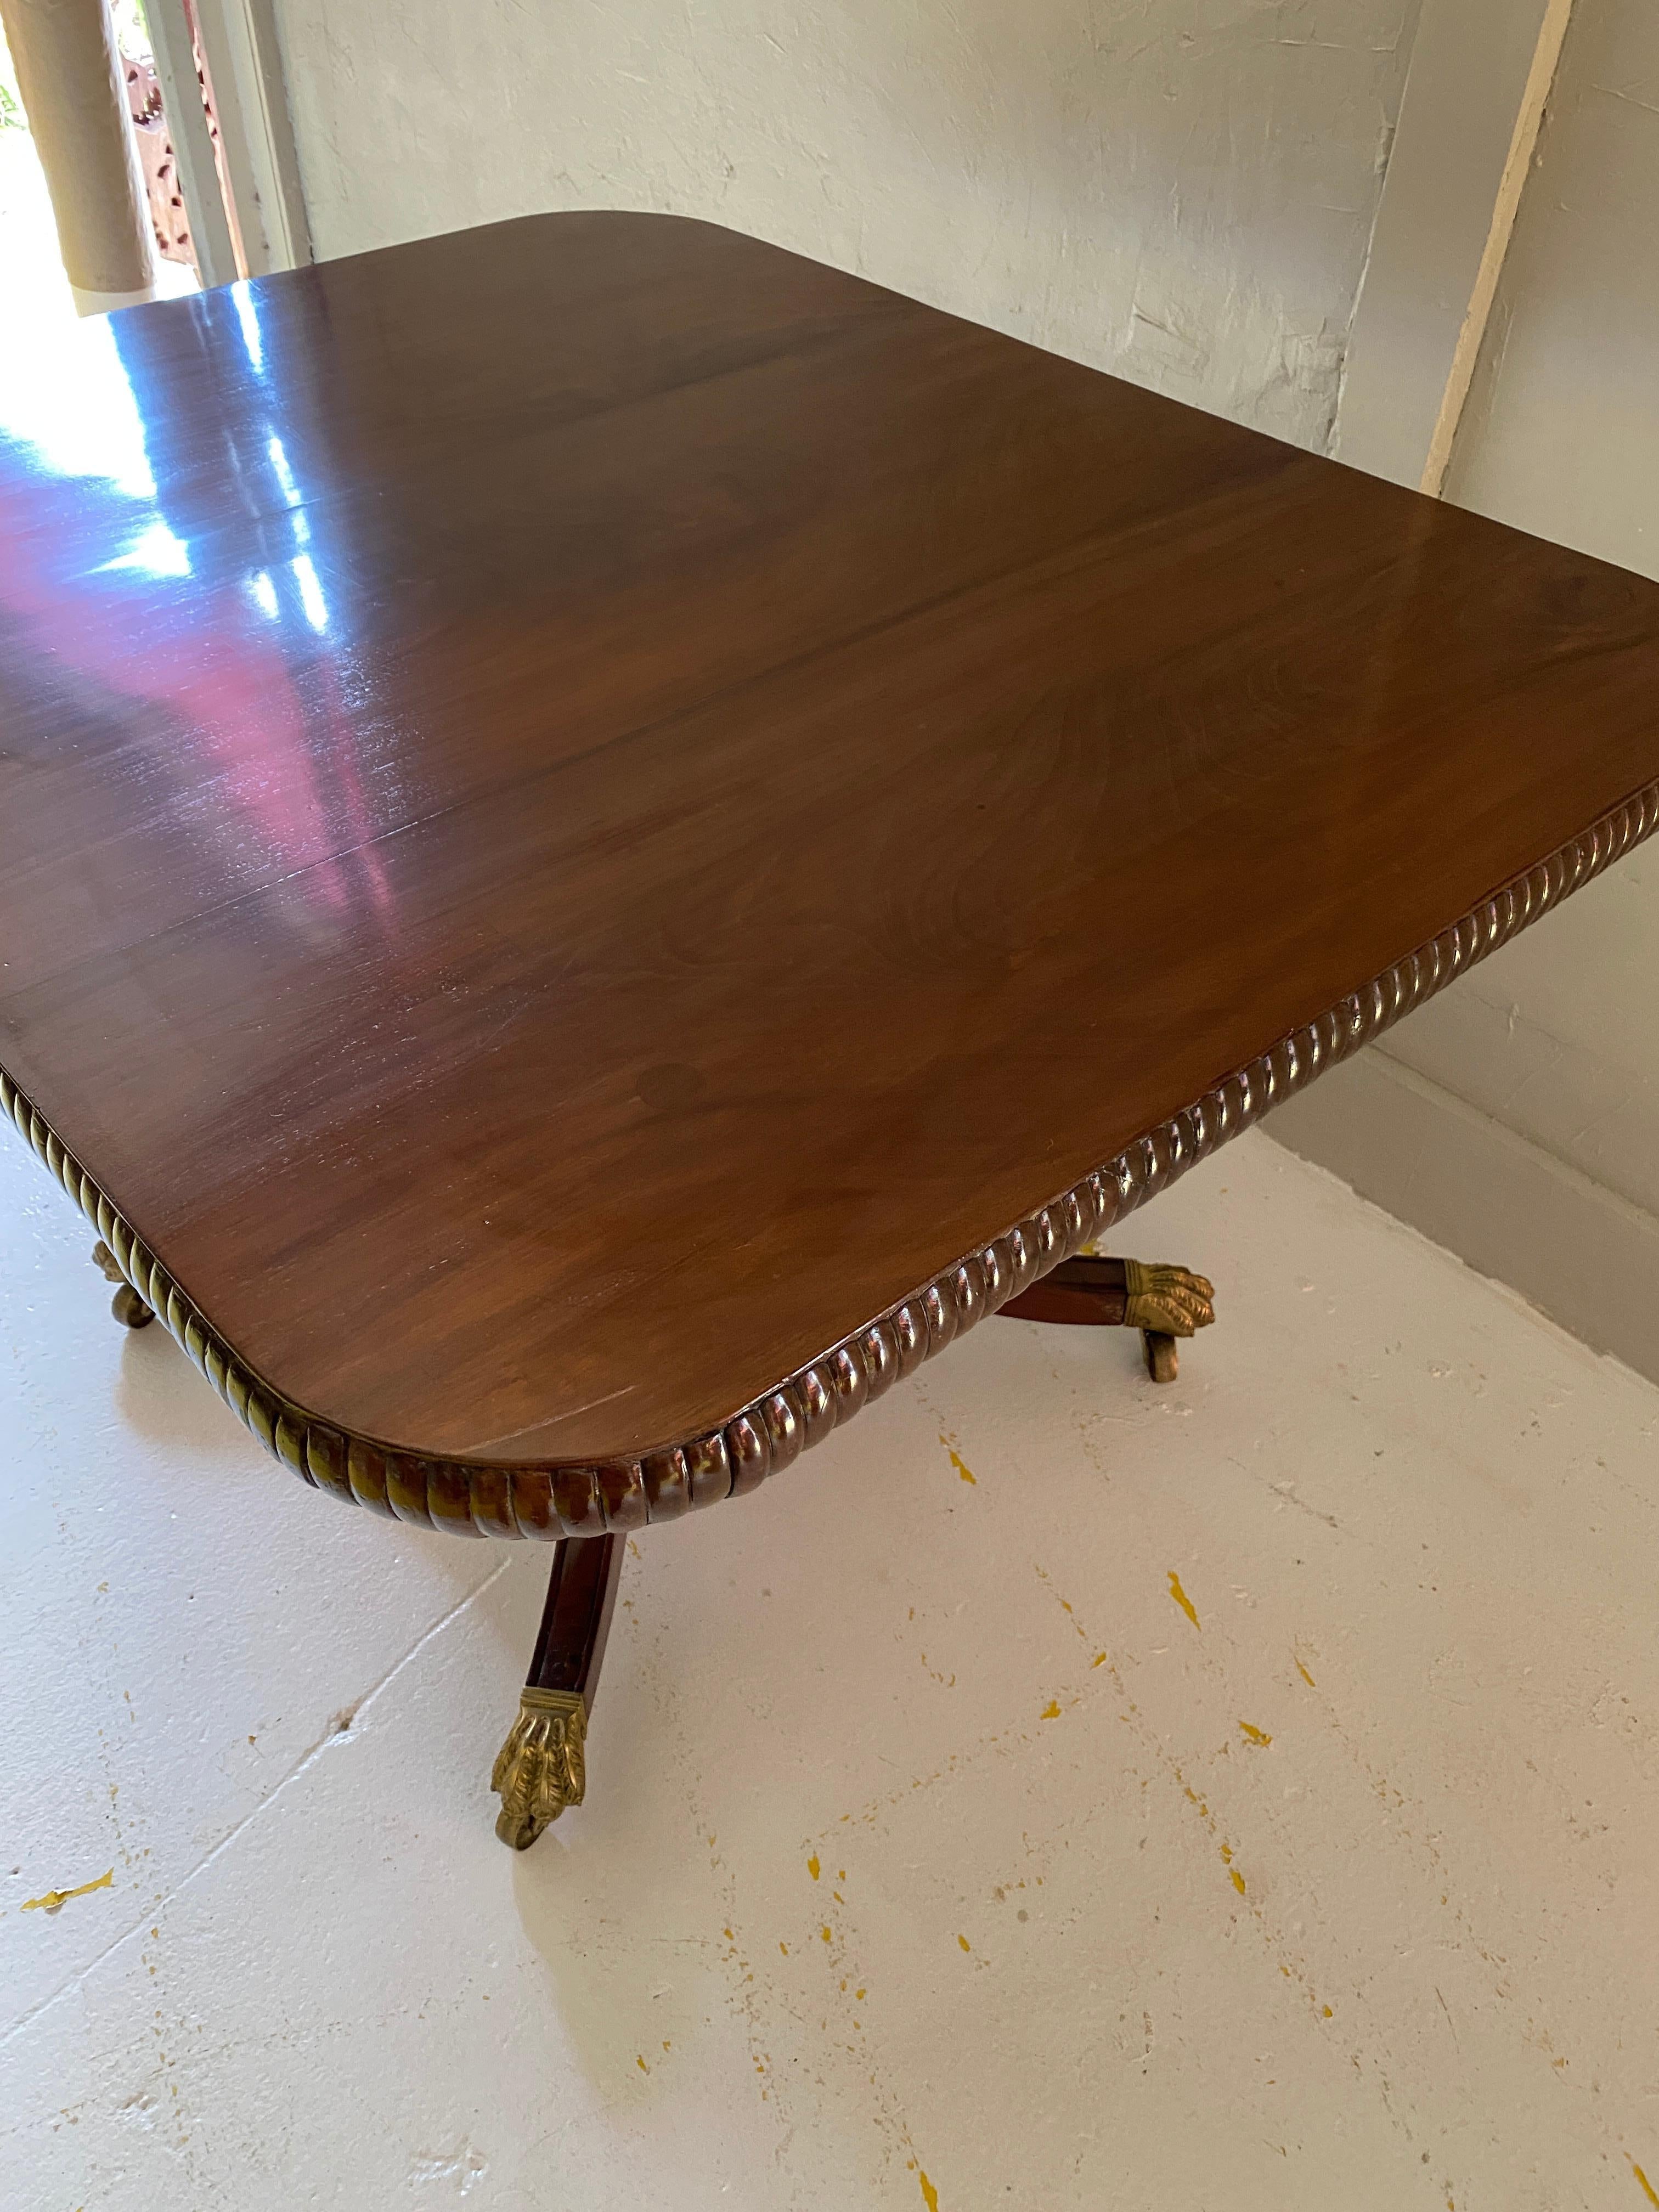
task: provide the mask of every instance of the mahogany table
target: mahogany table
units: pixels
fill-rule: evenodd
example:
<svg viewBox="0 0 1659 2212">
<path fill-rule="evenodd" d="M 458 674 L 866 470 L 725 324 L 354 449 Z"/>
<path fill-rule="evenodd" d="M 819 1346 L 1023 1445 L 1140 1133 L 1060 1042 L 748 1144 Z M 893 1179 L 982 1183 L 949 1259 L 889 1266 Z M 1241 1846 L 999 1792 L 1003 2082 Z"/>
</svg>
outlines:
<svg viewBox="0 0 1659 2212">
<path fill-rule="evenodd" d="M 1084 1252 L 1158 1188 L 1543 913 L 1659 822 L 1659 588 L 1589 559 L 1366 477 L 746 238 L 659 216 L 556 214 L 389 250 L 85 325 L 72 361 L 0 389 L 0 1099 L 96 1225 L 126 1321 L 157 1316 L 244 1421 L 309 1485 L 374 1512 L 465 1535 L 555 1541 L 551 1594 L 522 1710 L 495 1769 L 504 1837 L 520 1845 L 582 1791 L 582 1735 L 625 1532 L 746 1493 L 994 1311 L 1140 1325 L 1158 1375 L 1210 1309 L 1201 1278 Z"/>
</svg>

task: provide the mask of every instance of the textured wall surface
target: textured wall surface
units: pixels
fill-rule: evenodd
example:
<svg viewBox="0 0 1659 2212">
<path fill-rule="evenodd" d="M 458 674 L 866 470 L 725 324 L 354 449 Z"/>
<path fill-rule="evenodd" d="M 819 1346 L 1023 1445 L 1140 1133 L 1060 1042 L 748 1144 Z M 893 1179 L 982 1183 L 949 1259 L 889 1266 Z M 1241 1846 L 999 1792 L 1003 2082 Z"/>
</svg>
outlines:
<svg viewBox="0 0 1659 2212">
<path fill-rule="evenodd" d="M 316 252 L 325 257 L 545 208 L 615 205 L 693 214 L 727 223 L 1317 449 L 1328 439 L 1345 345 L 1411 46 L 1418 0 L 616 0 L 604 8 L 577 1 L 276 0 L 294 118 Z"/>
<path fill-rule="evenodd" d="M 1340 410 L 1330 452 L 1350 465 L 1416 489 L 1424 481 L 1505 182 L 1517 127 L 1542 45 L 1553 60 L 1552 27 L 1570 0 L 1422 0 L 1390 156 L 1346 349 Z"/>
<path fill-rule="evenodd" d="M 1577 0 L 1453 461 L 1448 489 L 1460 503 L 1659 578 L 1659 416 L 1654 367 L 1659 359 L 1659 257 L 1654 251 L 1655 210 L 1659 208 L 1659 13 L 1648 0 Z"/>
<path fill-rule="evenodd" d="M 1454 459 L 1447 490 L 1459 503 L 1659 578 L 1659 259 L 1652 243 L 1659 194 L 1659 13 L 1645 0 L 1577 0 Z M 1659 1030 L 1651 1020 L 1652 979 L 1659 970 L 1659 860 L 1640 853 L 1529 938 L 1517 942 L 1389 1040 L 1389 1051 L 1625 1199 L 1659 1214 Z"/>
</svg>

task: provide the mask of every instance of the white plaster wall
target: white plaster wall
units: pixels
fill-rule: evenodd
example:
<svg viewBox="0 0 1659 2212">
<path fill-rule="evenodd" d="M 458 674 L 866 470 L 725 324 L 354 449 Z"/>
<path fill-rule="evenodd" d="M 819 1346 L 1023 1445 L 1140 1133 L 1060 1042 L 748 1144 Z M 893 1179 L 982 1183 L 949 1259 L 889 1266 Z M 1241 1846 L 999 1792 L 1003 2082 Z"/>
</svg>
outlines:
<svg viewBox="0 0 1659 2212">
<path fill-rule="evenodd" d="M 1448 495 L 1485 514 L 1659 578 L 1659 10 L 1648 0 L 1577 0 L 1449 477 Z M 1659 1213 L 1659 1024 L 1654 1021 L 1654 978 L 1659 975 L 1659 857 L 1649 847 L 1404 1027 L 1389 1043 L 1394 1054 L 1628 1200 Z"/>
<path fill-rule="evenodd" d="M 1349 465 L 1414 489 L 1423 483 L 1502 192 L 1519 114 L 1527 107 L 1529 81 L 1562 0 L 1422 0 L 1389 159 L 1346 348 L 1339 410 L 1329 451 Z"/>
<path fill-rule="evenodd" d="M 1654 368 L 1659 358 L 1659 258 L 1655 250 L 1656 210 L 1659 210 L 1659 12 L 1649 0 L 1577 0 L 1454 457 L 1447 489 L 1463 505 L 1659 577 L 1659 415 Z"/>
<path fill-rule="evenodd" d="M 1275 1118 L 1273 1134 L 1542 1305 L 1576 1332 L 1659 1380 L 1659 1026 L 1653 1022 L 1654 979 L 1659 973 L 1659 853 L 1647 847 Z M 1650 0 L 1577 0 L 1453 457 L 1447 495 L 1482 513 L 1659 577 L 1659 262 L 1652 241 L 1659 198 L 1659 12 Z M 1416 208 L 1444 188 L 1454 218 L 1461 158 L 1413 128 L 1410 87 L 1371 266 L 1384 257 L 1389 211 L 1416 145 L 1423 164 L 1406 198 Z M 1361 301 L 1340 437 L 1346 455 L 1349 413 L 1363 398 L 1362 354 L 1405 358 L 1410 331 L 1365 332 L 1376 287 Z M 1383 455 L 1388 422 L 1359 424 L 1376 453 Z"/>
<path fill-rule="evenodd" d="M 1316 449 L 1328 441 L 1346 342 L 1416 21 L 1418 0 L 275 0 L 315 251 L 321 258 L 550 207 L 618 205 L 693 214 L 726 222 Z"/>
</svg>

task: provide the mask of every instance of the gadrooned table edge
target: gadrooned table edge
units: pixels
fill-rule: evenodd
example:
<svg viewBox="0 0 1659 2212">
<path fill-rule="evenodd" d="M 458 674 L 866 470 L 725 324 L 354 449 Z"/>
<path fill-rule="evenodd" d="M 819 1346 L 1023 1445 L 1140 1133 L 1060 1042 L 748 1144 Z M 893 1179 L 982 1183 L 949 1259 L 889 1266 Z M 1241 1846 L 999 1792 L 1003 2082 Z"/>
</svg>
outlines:
<svg viewBox="0 0 1659 2212">
<path fill-rule="evenodd" d="M 1347 1057 L 1632 848 L 1659 827 L 1659 781 L 1607 811 L 1592 826 L 1485 898 L 1462 918 L 1216 1085 L 1035 1212 L 963 1257 L 704 1434 L 616 1462 L 494 1466 L 426 1456 L 355 1434 L 304 1409 L 263 1379 L 228 1343 L 174 1281 L 2 1066 L 0 1104 L 97 1228 L 131 1284 L 229 1407 L 270 1450 L 315 1488 L 387 1517 L 467 1536 L 547 1540 L 638 1529 L 753 1490 L 1019 1292 L 1334 1063 Z"/>
</svg>

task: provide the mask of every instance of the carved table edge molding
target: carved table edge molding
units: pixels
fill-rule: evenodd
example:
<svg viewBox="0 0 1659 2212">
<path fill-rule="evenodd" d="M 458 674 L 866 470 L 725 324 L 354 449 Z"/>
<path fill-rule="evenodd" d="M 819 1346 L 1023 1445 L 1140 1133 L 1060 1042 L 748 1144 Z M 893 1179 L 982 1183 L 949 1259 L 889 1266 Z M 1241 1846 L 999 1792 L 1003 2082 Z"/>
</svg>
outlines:
<svg viewBox="0 0 1659 2212">
<path fill-rule="evenodd" d="M 95 1226 L 131 1285 L 223 1399 L 267 1449 L 314 1487 L 391 1518 L 467 1536 L 545 1540 L 636 1530 L 757 1487 L 933 1356 L 1336 1061 L 1346 1059 L 1659 829 L 1659 781 L 1653 781 L 1316 1019 L 1303 1025 L 1029 1217 L 960 1260 L 705 1434 L 617 1462 L 491 1466 L 430 1457 L 351 1433 L 307 1412 L 270 1387 L 226 1343 L 133 1231 L 3 1067 L 0 1104 Z"/>
</svg>

